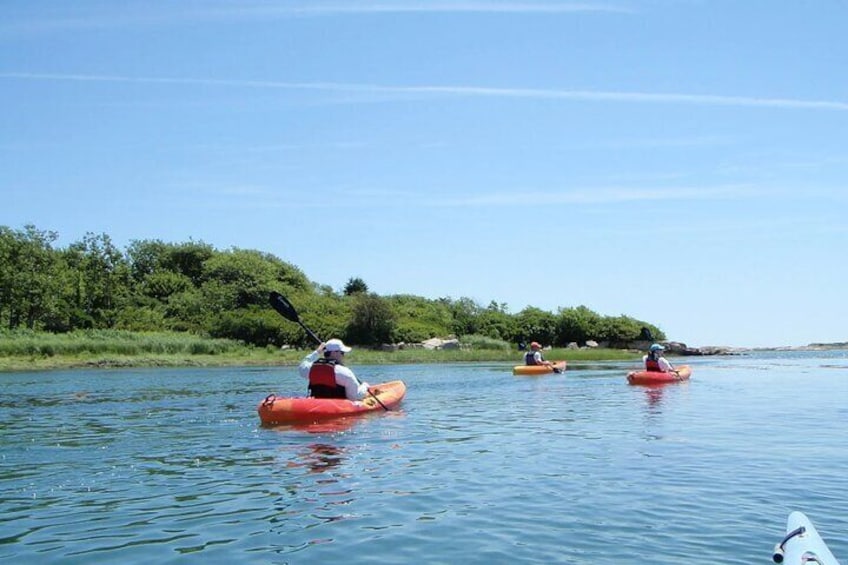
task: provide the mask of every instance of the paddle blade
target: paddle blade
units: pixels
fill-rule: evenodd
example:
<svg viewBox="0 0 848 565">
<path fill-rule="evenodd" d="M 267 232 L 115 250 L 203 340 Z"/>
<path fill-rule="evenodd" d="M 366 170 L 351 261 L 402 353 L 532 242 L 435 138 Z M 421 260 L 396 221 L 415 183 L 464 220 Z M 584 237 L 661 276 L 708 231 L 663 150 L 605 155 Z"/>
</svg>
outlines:
<svg viewBox="0 0 848 565">
<path fill-rule="evenodd" d="M 269 296 L 269 300 L 272 307 L 285 318 L 296 323 L 300 323 L 299 315 L 293 306 L 286 297 L 275 291 L 272 291 Z"/>
<path fill-rule="evenodd" d="M 297 312 L 293 305 L 289 302 L 287 298 L 275 291 L 272 291 L 269 296 L 269 301 L 272 307 L 285 318 L 300 325 L 303 330 L 317 343 L 321 343 L 321 339 L 301 321 Z"/>
</svg>

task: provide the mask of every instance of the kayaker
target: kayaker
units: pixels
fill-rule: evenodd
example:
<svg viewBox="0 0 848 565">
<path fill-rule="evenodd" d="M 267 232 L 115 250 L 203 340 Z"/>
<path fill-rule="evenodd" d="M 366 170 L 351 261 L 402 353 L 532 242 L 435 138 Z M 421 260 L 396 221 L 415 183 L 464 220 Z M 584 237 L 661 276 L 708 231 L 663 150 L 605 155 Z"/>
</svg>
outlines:
<svg viewBox="0 0 848 565">
<path fill-rule="evenodd" d="M 334 338 L 320 344 L 317 349 L 305 357 L 299 366 L 299 372 L 301 376 L 309 381 L 309 395 L 316 398 L 339 398 L 354 401 L 364 398 L 368 393 L 369 383 L 359 381 L 351 369 L 344 365 L 344 355 L 350 352 L 351 348 L 347 346 L 339 339 Z"/>
<path fill-rule="evenodd" d="M 524 354 L 525 365 L 536 365 L 553 366 L 553 363 L 545 360 L 541 352 L 541 345 L 537 342 L 533 341 L 530 345 L 530 351 Z"/>
<path fill-rule="evenodd" d="M 665 349 L 661 344 L 655 343 L 651 345 L 647 354 L 643 356 L 643 362 L 645 366 L 645 370 L 651 372 L 675 372 L 673 366 L 663 357 L 661 352 Z"/>
</svg>

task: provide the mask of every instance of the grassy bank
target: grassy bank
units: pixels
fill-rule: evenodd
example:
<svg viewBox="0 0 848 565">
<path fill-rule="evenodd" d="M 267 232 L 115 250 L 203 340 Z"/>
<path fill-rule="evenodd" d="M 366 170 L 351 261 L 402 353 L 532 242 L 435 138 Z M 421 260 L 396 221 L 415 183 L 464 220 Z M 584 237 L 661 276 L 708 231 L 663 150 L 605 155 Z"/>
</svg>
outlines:
<svg viewBox="0 0 848 565">
<path fill-rule="evenodd" d="M 41 370 L 68 368 L 99 367 L 257 366 L 296 365 L 307 352 L 296 350 L 282 350 L 276 347 L 255 348 L 231 340 L 213 339 L 181 333 L 146 333 L 97 330 L 57 334 L 19 331 L 0 333 L 0 371 Z M 350 365 L 381 364 L 478 362 L 520 362 L 521 353 L 513 349 L 481 349 L 445 350 L 407 349 L 394 352 L 373 351 L 357 347 L 350 357 Z M 639 352 L 607 349 L 556 350 L 545 352 L 546 358 L 554 360 L 564 359 L 572 361 L 638 360 Z"/>
</svg>

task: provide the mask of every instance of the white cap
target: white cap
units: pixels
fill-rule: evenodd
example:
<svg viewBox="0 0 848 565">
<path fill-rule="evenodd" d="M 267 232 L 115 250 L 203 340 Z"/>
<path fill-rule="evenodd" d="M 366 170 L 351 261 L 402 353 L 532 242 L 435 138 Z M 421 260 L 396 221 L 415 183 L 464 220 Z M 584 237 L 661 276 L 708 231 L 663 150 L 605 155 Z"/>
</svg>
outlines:
<svg viewBox="0 0 848 565">
<path fill-rule="evenodd" d="M 347 346 L 339 339 L 334 338 L 327 341 L 325 345 L 325 351 L 327 352 L 340 351 L 346 353 L 351 351 L 351 348 Z"/>
</svg>

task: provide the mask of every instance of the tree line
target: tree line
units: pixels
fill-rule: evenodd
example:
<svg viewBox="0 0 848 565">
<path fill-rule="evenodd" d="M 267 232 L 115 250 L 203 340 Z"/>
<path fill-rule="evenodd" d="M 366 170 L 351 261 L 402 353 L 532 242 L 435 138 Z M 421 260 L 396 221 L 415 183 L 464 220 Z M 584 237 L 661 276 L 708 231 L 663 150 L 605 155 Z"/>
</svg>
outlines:
<svg viewBox="0 0 848 565">
<path fill-rule="evenodd" d="M 432 337 L 474 336 L 511 343 L 536 341 L 558 347 L 593 340 L 615 346 L 639 339 L 647 329 L 657 340 L 665 337 L 657 326 L 626 316 L 602 316 L 583 306 L 558 308 L 554 313 L 530 306 L 512 315 L 505 305 L 494 301 L 484 306 L 467 297 L 431 299 L 405 294 L 383 296 L 370 292 L 364 280 L 352 276 L 340 291 L 310 280 L 301 269 L 267 252 L 235 248 L 219 250 L 201 241 L 167 243 L 157 239 L 134 240 L 123 250 L 117 248 L 107 234 L 88 233 L 80 240 L 60 249 L 55 244 L 59 234 L 27 225 L 21 231 L 0 225 L 0 328 L 60 333 L 83 329 L 119 329 L 133 331 L 172 331 L 239 340 L 257 346 L 310 346 L 308 338 L 297 325 L 285 320 L 268 305 L 268 294 L 275 289 L 295 304 L 304 323 L 321 336 L 337 336 L 354 345 L 373 346 L 388 343 L 416 343 Z"/>
</svg>

